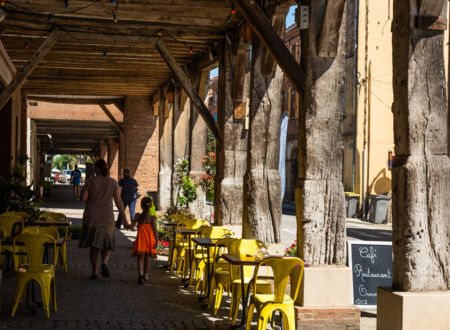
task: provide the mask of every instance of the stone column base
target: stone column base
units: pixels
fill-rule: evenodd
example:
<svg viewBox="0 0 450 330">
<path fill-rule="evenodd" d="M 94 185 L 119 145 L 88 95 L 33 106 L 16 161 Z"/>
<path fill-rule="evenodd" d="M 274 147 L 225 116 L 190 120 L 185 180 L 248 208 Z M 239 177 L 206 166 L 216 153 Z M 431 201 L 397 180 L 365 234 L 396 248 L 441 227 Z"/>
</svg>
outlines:
<svg viewBox="0 0 450 330">
<path fill-rule="evenodd" d="M 296 306 L 296 318 L 297 329 L 307 330 L 314 329 L 336 329 L 355 330 L 360 328 L 360 309 L 352 305 L 352 273 L 350 268 L 338 265 L 320 265 L 320 266 L 305 267 L 298 298 L 296 303 L 301 306 Z"/>
<path fill-rule="evenodd" d="M 395 330 L 406 329 L 410 330 L 437 329 L 450 329 L 450 291 L 411 292 L 395 292 L 391 290 L 383 288 L 378 288 L 377 295 L 377 329 L 383 330 L 386 329 Z"/>
<path fill-rule="evenodd" d="M 340 307 L 309 307 L 295 306 L 296 318 L 296 329 L 299 330 L 331 329 L 336 330 L 360 330 L 360 309 L 354 306 Z"/>
</svg>

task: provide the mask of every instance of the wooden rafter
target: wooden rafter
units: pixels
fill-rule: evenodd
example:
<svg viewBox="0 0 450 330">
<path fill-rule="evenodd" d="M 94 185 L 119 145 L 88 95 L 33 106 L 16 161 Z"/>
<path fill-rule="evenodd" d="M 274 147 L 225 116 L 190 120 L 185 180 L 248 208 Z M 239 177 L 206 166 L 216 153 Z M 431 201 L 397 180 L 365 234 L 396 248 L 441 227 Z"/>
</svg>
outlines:
<svg viewBox="0 0 450 330">
<path fill-rule="evenodd" d="M 107 107 L 103 104 L 98 104 L 111 121 L 120 134 L 121 135 L 125 134 L 124 133 L 123 129 L 121 126 L 111 113 Z"/>
<path fill-rule="evenodd" d="M 4 107 L 12 95 L 21 85 L 24 81 L 33 71 L 42 59 L 50 50 L 57 41 L 57 31 L 52 31 L 31 58 L 28 62 L 20 71 L 16 73 L 13 80 L 10 85 L 7 86 L 0 95 L 0 110 Z"/>
<path fill-rule="evenodd" d="M 164 42 L 162 38 L 160 38 L 155 45 L 156 48 L 159 52 L 180 83 L 183 88 L 197 109 L 200 115 L 203 119 L 208 127 L 212 132 L 220 144 L 222 141 L 218 127 L 216 122 L 201 98 L 193 87 L 187 76 L 169 50 Z"/>
<path fill-rule="evenodd" d="M 336 57 L 339 41 L 339 31 L 342 21 L 345 3 L 345 0 L 327 0 L 321 31 L 319 36 L 318 45 L 318 53 L 319 57 L 332 58 Z"/>
<path fill-rule="evenodd" d="M 306 76 L 297 62 L 283 41 L 276 32 L 271 23 L 259 5 L 255 0 L 232 0 L 235 4 L 261 40 L 274 59 L 294 86 L 297 91 L 299 92 L 305 88 L 305 84 Z"/>
</svg>

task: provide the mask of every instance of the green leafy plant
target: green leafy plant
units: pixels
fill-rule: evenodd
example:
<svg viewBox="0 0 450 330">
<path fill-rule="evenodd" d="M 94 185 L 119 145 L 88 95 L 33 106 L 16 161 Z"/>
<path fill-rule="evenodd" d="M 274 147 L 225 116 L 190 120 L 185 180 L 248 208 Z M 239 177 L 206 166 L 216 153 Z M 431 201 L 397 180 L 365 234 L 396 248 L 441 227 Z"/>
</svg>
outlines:
<svg viewBox="0 0 450 330">
<path fill-rule="evenodd" d="M 286 256 L 290 256 L 297 257 L 297 240 L 294 240 L 293 244 L 291 244 L 291 246 L 287 248 L 286 249 L 285 254 Z"/>
<path fill-rule="evenodd" d="M 180 158 L 175 165 L 175 186 L 177 193 L 177 202 L 174 209 L 183 208 L 187 208 L 188 204 L 196 200 L 198 196 L 197 193 L 197 187 L 194 183 L 189 175 L 189 161 L 185 158 Z"/>
<path fill-rule="evenodd" d="M 76 225 L 78 226 L 72 226 L 68 228 L 68 235 L 72 240 L 76 240 L 80 238 L 82 227 L 81 225 Z M 58 229 L 60 237 L 64 237 L 65 235 L 65 230 L 67 230 L 63 227 L 59 227 Z"/>
</svg>

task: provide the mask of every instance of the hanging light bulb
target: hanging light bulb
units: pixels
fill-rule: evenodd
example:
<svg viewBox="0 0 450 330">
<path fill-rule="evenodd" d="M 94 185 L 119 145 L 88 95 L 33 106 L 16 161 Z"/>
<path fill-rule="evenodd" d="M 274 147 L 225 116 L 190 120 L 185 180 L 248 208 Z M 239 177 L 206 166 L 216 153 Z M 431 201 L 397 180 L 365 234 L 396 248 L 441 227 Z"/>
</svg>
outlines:
<svg viewBox="0 0 450 330">
<path fill-rule="evenodd" d="M 65 8 L 67 8 L 65 9 L 70 8 L 70 6 L 68 0 L 65 0 Z"/>
<path fill-rule="evenodd" d="M 24 43 L 24 48 L 27 49 L 29 49 L 29 46 L 27 42 Z"/>
<path fill-rule="evenodd" d="M 193 51 L 193 47 L 191 46 L 189 50 L 189 54 L 190 52 L 192 55 Z"/>
<path fill-rule="evenodd" d="M 231 7 L 231 14 L 235 14 L 236 12 L 236 10 L 233 4 Z"/>
<path fill-rule="evenodd" d="M 49 22 L 52 22 L 53 21 L 53 17 L 50 13 L 48 17 Z"/>
<path fill-rule="evenodd" d="M 5 1 L 1 1 L 0 4 L 1 6 L 5 6 Z"/>
<path fill-rule="evenodd" d="M 114 0 L 109 1 L 112 3 L 110 4 L 114 4 L 113 5 L 117 2 Z"/>
<path fill-rule="evenodd" d="M 230 23 L 231 21 L 231 16 L 229 15 L 226 20 L 226 23 Z"/>
<path fill-rule="evenodd" d="M 119 22 L 118 21 L 117 17 L 115 13 L 113 13 L 113 22 L 115 23 Z"/>
<path fill-rule="evenodd" d="M 106 58 L 107 56 L 107 52 L 105 51 L 103 51 L 103 58 Z"/>
</svg>

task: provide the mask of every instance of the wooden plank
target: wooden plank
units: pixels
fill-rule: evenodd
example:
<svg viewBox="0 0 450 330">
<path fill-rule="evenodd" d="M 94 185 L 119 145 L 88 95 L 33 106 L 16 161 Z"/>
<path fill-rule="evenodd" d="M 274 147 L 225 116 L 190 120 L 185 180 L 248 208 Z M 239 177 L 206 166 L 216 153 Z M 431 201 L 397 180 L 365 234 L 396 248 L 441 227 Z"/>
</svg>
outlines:
<svg viewBox="0 0 450 330">
<path fill-rule="evenodd" d="M 56 31 L 52 31 L 45 40 L 26 65 L 18 72 L 16 74 L 11 84 L 6 87 L 0 95 L 0 111 L 6 104 L 12 95 L 21 85 L 24 81 L 32 72 L 36 67 L 44 56 L 48 53 L 57 40 L 58 35 Z"/>
<path fill-rule="evenodd" d="M 255 0 L 233 0 L 233 2 L 238 8 L 247 21 L 264 44 L 275 60 L 296 89 L 299 92 L 305 88 L 305 84 L 306 76 L 287 47 L 286 47 L 284 42 L 277 33 L 259 5 Z"/>
<path fill-rule="evenodd" d="M 16 72 L 16 68 L 14 66 L 9 56 L 9 55 L 3 45 L 0 41 L 0 82 L 5 86 L 9 85 L 12 81 Z"/>
<path fill-rule="evenodd" d="M 327 0 L 324 17 L 322 22 L 322 26 L 318 42 L 318 56 L 326 58 L 336 58 L 337 50 L 339 42 L 339 31 L 342 21 L 345 4 L 345 0 Z"/>
<path fill-rule="evenodd" d="M 220 144 L 222 140 L 219 131 L 218 127 L 213 117 L 204 103 L 202 99 L 195 90 L 192 85 L 187 76 L 178 63 L 172 55 L 164 42 L 162 38 L 161 38 L 156 42 L 155 46 L 160 53 L 162 57 L 166 62 L 169 67 L 177 78 L 180 83 L 195 106 L 200 115 L 203 119 L 208 127 L 212 132 Z"/>
<path fill-rule="evenodd" d="M 417 29 L 443 31 L 447 29 L 447 19 L 443 17 L 432 16 L 424 15 L 420 15 L 416 17 L 415 26 Z"/>
<path fill-rule="evenodd" d="M 121 135 L 125 134 L 124 133 L 123 129 L 111 113 L 108 109 L 104 104 L 98 104 L 105 113 L 111 121 L 116 128 L 120 134 Z"/>
</svg>

